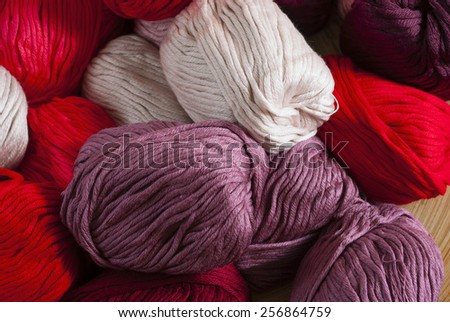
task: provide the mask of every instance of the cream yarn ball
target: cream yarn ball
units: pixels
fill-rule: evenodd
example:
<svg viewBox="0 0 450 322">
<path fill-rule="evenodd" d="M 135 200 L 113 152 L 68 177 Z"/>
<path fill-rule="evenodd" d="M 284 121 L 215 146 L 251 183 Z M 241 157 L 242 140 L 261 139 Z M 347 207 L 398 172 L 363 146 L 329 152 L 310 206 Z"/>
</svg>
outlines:
<svg viewBox="0 0 450 322">
<path fill-rule="evenodd" d="M 237 122 L 243 127 L 260 143 L 265 143 L 266 148 L 284 148 L 314 136 L 319 128 L 335 111 L 335 100 L 333 96 L 334 82 L 330 71 L 321 57 L 313 51 L 289 19 L 272 0 L 196 0 L 175 18 L 161 46 L 161 62 L 167 78 L 179 101 L 191 118 L 196 122 L 213 119 L 219 119 Z"/>
<path fill-rule="evenodd" d="M 132 34 L 123 36 L 111 41 L 107 45 L 91 63 L 86 72 L 83 83 L 83 95 L 90 100 L 102 106 L 118 125 L 146 122 L 156 120 L 170 120 L 188 122 L 192 122 L 186 113 L 179 104 L 175 96 L 164 77 L 161 67 L 158 48 L 141 37 Z"/>
<path fill-rule="evenodd" d="M 134 28 L 135 33 L 150 42 L 156 45 L 160 46 L 160 45 L 168 31 L 169 28 L 174 21 L 173 17 L 168 19 L 155 21 L 137 20 L 135 22 L 135 30 Z"/>
<path fill-rule="evenodd" d="M 12 169 L 16 168 L 22 160 L 26 151 L 29 139 L 27 121 L 28 106 L 25 94 L 22 88 L 18 82 L 4 67 L 0 66 L 0 167 Z"/>
</svg>

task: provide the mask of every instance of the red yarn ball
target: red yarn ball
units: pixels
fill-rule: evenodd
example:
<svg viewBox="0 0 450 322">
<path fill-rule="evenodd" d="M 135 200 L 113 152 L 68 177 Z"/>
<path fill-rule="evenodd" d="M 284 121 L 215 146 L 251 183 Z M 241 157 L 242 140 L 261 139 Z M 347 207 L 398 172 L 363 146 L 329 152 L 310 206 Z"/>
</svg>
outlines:
<svg viewBox="0 0 450 322">
<path fill-rule="evenodd" d="M 184 9 L 193 0 L 104 0 L 106 5 L 119 16 L 130 19 L 139 19 L 151 21 L 160 20 L 174 17 Z"/>
<path fill-rule="evenodd" d="M 80 88 L 80 84 L 84 71 L 91 60 L 102 46 L 121 29 L 121 20 L 104 5 L 102 0 L 59 1 L 51 0 L 6 0 L 0 2 L 0 64 L 6 67 L 21 84 L 26 94 L 30 105 L 43 104 L 55 97 L 63 97 L 76 94 Z"/>
<path fill-rule="evenodd" d="M 98 301 L 105 302 L 240 302 L 249 300 L 249 292 L 243 279 L 235 267 L 231 265 L 202 274 L 170 276 L 168 275 L 152 275 L 133 272 L 106 271 L 101 275 L 78 289 L 68 294 L 65 299 L 69 301 L 88 302 Z"/>
<path fill-rule="evenodd" d="M 75 242 L 60 221 L 59 215 L 60 203 L 60 191 L 48 184 L 26 183 L 21 175 L 6 169 L 0 169 L 0 301 L 55 301 L 60 299 L 80 276 L 83 270 L 83 258 Z"/>
<path fill-rule="evenodd" d="M 29 110 L 28 119 L 30 138 L 30 143 L 24 161 L 21 165 L 19 170 L 28 180 L 40 182 L 47 181 L 53 181 L 60 190 L 64 190 L 72 179 L 74 163 L 80 149 L 90 136 L 106 128 L 116 126 L 104 110 L 96 104 L 86 99 L 79 97 L 69 97 L 64 99 L 57 98 L 47 104 Z"/>
<path fill-rule="evenodd" d="M 385 202 L 404 204 L 420 199 L 433 197 L 445 193 L 446 187 L 450 182 L 450 133 L 448 129 L 450 122 L 450 105 L 435 96 L 414 88 L 392 82 L 356 68 L 349 58 L 337 57 L 325 57 L 336 83 L 335 95 L 340 104 L 340 109 L 320 130 L 319 135 L 333 152 L 340 152 L 334 156 L 349 166 L 349 172 L 370 199 Z M 349 142 L 342 150 L 334 148 L 341 142 Z M 328 132 L 334 134 L 331 142 Z"/>
</svg>

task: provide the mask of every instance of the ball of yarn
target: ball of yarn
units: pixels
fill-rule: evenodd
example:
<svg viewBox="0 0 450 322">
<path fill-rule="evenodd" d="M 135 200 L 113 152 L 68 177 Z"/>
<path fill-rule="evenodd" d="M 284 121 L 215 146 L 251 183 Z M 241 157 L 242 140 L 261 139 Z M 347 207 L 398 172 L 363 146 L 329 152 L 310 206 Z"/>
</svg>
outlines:
<svg viewBox="0 0 450 322">
<path fill-rule="evenodd" d="M 232 123 L 217 121 L 187 125 L 176 123 L 154 122 L 147 124 L 136 124 L 103 131 L 93 136 L 83 148 L 76 162 L 74 178 L 64 194 L 63 221 L 74 234 L 78 242 L 100 266 L 154 273 L 186 274 L 203 272 L 235 262 L 253 289 L 265 289 L 294 275 L 300 259 L 318 236 L 318 231 L 350 204 L 359 198 L 359 191 L 347 174 L 336 162 L 328 158 L 324 144 L 316 138 L 305 141 L 269 160 L 263 148 Z"/>
<path fill-rule="evenodd" d="M 155 21 L 135 20 L 135 27 L 134 32 L 141 37 L 154 44 L 160 46 L 170 27 L 174 20 L 173 18 L 169 18 L 164 20 Z"/>
<path fill-rule="evenodd" d="M 161 68 L 158 48 L 144 39 L 136 35 L 125 35 L 110 42 L 91 63 L 86 73 L 83 84 L 83 95 L 94 102 L 104 107 L 115 122 L 120 125 L 134 123 L 147 122 L 153 120 L 173 120 L 191 122 L 189 117 L 179 104 L 165 78 Z"/>
<path fill-rule="evenodd" d="M 340 103 L 340 110 L 320 130 L 320 135 L 337 158 L 346 163 L 349 172 L 366 194 L 369 199 L 400 204 L 404 204 L 420 199 L 434 197 L 445 192 L 446 186 L 450 184 L 450 134 L 447 127 L 450 122 L 450 105 L 434 96 L 411 87 L 398 84 L 381 78 L 356 68 L 348 58 L 336 57 L 327 57 L 326 60 L 336 81 L 335 95 Z M 349 143 L 341 149 L 339 145 L 344 142 Z"/>
<path fill-rule="evenodd" d="M 58 1 L 50 0 L 4 0 L 0 5 L 0 33 L 2 41 L 0 43 L 0 64 L 6 67 L 21 84 L 25 92 L 30 105 L 36 105 L 46 103 L 55 97 L 64 97 L 77 93 L 83 73 L 89 62 L 110 37 L 119 32 L 121 28 L 121 20 L 103 5 L 103 0 Z"/>
<path fill-rule="evenodd" d="M 342 28 L 341 37 L 342 50 L 358 64 L 366 69 L 384 76 L 393 80 L 413 86 L 432 93 L 446 100 L 450 100 L 450 2 L 446 0 L 435 0 L 431 1 L 421 0 L 408 1 L 376 0 L 355 0 L 351 10 L 347 15 Z"/>
<path fill-rule="evenodd" d="M 0 301 L 58 301 L 82 274 L 82 258 L 75 242 L 60 221 L 59 217 L 60 199 L 60 191 L 54 188 L 49 184 L 41 184 L 25 182 L 22 176 L 9 170 L 0 169 L 0 242 L 1 246 L 0 251 Z"/>
<path fill-rule="evenodd" d="M 263 164 L 252 167 L 255 156 L 243 148 L 244 142 L 253 142 L 239 127 L 226 123 L 213 123 L 182 125 L 175 123 L 152 122 L 148 124 L 138 124 L 105 130 L 90 138 L 80 152 L 75 165 L 73 180 L 63 194 L 62 221 L 74 235 L 79 244 L 88 252 L 96 263 L 104 268 L 125 269 L 148 273 L 189 274 L 204 272 L 233 263 L 251 243 L 255 223 L 254 214 L 254 204 L 263 188 Z M 255 149 L 256 156 L 262 161 L 266 156 L 263 149 Z"/>
<path fill-rule="evenodd" d="M 351 11 L 353 3 L 356 1 L 354 0 L 339 0 L 337 1 L 338 11 L 341 18 L 345 18 L 347 14 Z"/>
<path fill-rule="evenodd" d="M 104 0 L 105 4 L 119 16 L 130 19 L 140 19 L 152 21 L 157 20 L 162 20 L 174 17 L 186 7 L 192 0 Z"/>
<path fill-rule="evenodd" d="M 7 168 L 14 168 L 18 166 L 25 154 L 28 143 L 27 115 L 28 107 L 25 95 L 21 87 L 17 81 L 4 67 L 0 66 L 0 167 Z"/>
<path fill-rule="evenodd" d="M 197 0 L 177 16 L 161 46 L 161 61 L 165 74 L 180 103 L 195 122 L 213 119 L 236 121 L 251 133 L 255 140 L 265 144 L 268 148 L 294 144 L 314 136 L 318 128 L 335 111 L 333 94 L 334 83 L 330 72 L 323 60 L 310 48 L 303 37 L 275 3 L 270 0 L 253 1 L 249 0 Z"/>
<path fill-rule="evenodd" d="M 437 301 L 443 281 L 443 266 L 442 257 L 438 248 L 426 230 L 413 216 L 404 210 L 392 205 L 381 205 L 368 207 L 367 204 L 355 205 L 351 212 L 329 226 L 302 261 L 294 285 L 291 297 L 292 301 L 316 301 L 323 302 L 346 301 L 402 301 Z"/>
<path fill-rule="evenodd" d="M 83 98 L 77 97 L 69 97 L 64 99 L 56 98 L 49 103 L 29 110 L 28 121 L 30 132 L 30 144 L 26 157 L 19 170 L 27 179 L 38 182 L 47 181 L 52 181 L 60 191 L 64 190 L 71 180 L 73 172 L 73 165 L 80 149 L 90 136 L 106 128 L 116 126 L 101 107 Z"/>
<path fill-rule="evenodd" d="M 332 6 L 332 0 L 275 0 L 275 2 L 279 4 L 280 8 L 290 17 L 296 26 L 298 26 L 299 30 L 306 35 L 312 34 L 320 30 L 326 23 L 331 12 Z"/>
<path fill-rule="evenodd" d="M 131 272 L 106 271 L 98 277 L 68 294 L 65 298 L 67 301 L 82 302 L 175 302 L 240 302 L 249 301 L 249 293 L 245 282 L 235 267 L 230 265 L 226 267 L 220 268 L 203 274 L 170 276 L 168 275 L 154 275 Z"/>
</svg>

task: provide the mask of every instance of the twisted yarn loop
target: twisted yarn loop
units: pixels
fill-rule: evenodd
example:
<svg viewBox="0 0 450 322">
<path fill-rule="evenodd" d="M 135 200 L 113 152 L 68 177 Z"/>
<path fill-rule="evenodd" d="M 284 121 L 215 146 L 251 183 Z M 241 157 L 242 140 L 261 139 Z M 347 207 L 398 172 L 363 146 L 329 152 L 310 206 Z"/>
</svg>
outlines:
<svg viewBox="0 0 450 322">
<path fill-rule="evenodd" d="M 333 93 L 334 83 L 331 73 L 324 62 L 308 45 L 303 37 L 275 3 L 270 0 L 253 1 L 249 0 L 197 0 L 177 16 L 161 46 L 161 62 L 168 81 L 182 106 L 195 122 L 213 119 L 236 121 L 250 133 L 257 142 L 264 143 L 269 148 L 285 148 L 315 135 L 318 129 L 335 111 Z"/>
<path fill-rule="evenodd" d="M 392 205 L 384 204 L 369 207 L 365 204 L 355 204 L 344 216 L 331 224 L 322 234 L 303 260 L 299 269 L 291 296 L 291 301 L 317 301 L 321 302 L 336 301 L 434 301 L 438 300 L 443 278 L 443 266 L 442 257 L 438 248 L 425 228 L 410 214 L 404 210 Z"/>
<path fill-rule="evenodd" d="M 141 37 L 154 44 L 160 46 L 170 27 L 174 20 L 173 18 L 169 18 L 164 20 L 155 21 L 135 20 L 135 27 L 134 32 Z"/>
<path fill-rule="evenodd" d="M 331 150 L 336 151 L 335 156 L 346 164 L 351 175 L 370 199 L 379 201 L 404 204 L 423 198 L 431 198 L 445 193 L 446 187 L 450 182 L 450 134 L 447 127 L 450 122 L 450 108 L 447 103 L 432 95 L 410 87 L 394 83 L 358 69 L 352 63 L 350 59 L 330 56 L 325 59 L 336 81 L 335 95 L 340 103 L 340 110 L 320 129 L 319 134 Z M 349 142 L 343 149 L 334 149 L 343 142 Z M 332 133 L 332 140 L 327 139 L 327 133 Z"/>
<path fill-rule="evenodd" d="M 18 166 L 24 157 L 28 143 L 28 136 L 27 117 L 28 107 L 25 95 L 20 85 L 17 81 L 4 67 L 0 66 L 0 167 L 9 168 L 14 168 Z"/>
<path fill-rule="evenodd" d="M 4 169 L 0 169 L 0 242 L 1 246 L 0 251 L 0 301 L 58 301 L 78 279 L 83 271 L 83 263 L 81 254 L 72 238 L 66 229 L 61 223 L 58 215 L 60 206 L 60 192 L 49 184 L 41 184 L 26 182 L 22 176 L 14 172 Z"/>
<path fill-rule="evenodd" d="M 122 24 L 119 18 L 106 8 L 101 0 L 60 1 L 46 0 L 5 0 L 0 3 L 0 65 L 4 65 L 22 85 L 30 106 L 47 103 L 55 97 L 64 97 L 78 93 L 82 76 L 89 62 L 96 53 L 106 42 L 117 33 L 121 32 Z"/>
<path fill-rule="evenodd" d="M 187 122 L 192 122 L 188 116 L 179 104 L 175 96 L 167 83 L 161 68 L 158 48 L 144 39 L 136 35 L 127 35 L 115 39 L 108 44 L 91 63 L 86 73 L 83 84 L 83 95 L 94 102 L 104 107 L 107 112 L 116 123 L 120 125 L 145 122 L 156 120 L 173 120 Z"/>
<path fill-rule="evenodd" d="M 67 187 L 72 178 L 74 163 L 80 149 L 90 136 L 103 129 L 116 126 L 101 107 L 83 98 L 77 97 L 69 97 L 64 99 L 56 98 L 49 103 L 42 105 L 37 108 L 30 109 L 28 119 L 31 142 L 24 161 L 21 165 L 19 171 L 29 180 L 40 182 L 51 181 L 61 191 Z"/>
</svg>

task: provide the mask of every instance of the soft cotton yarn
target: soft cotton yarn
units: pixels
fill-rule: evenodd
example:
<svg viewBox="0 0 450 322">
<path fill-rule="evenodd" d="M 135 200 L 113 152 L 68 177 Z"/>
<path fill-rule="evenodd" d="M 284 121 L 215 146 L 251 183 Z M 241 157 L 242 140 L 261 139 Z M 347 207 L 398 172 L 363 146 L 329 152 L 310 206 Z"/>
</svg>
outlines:
<svg viewBox="0 0 450 322">
<path fill-rule="evenodd" d="M 345 18 L 349 11 L 350 13 L 352 6 L 355 1 L 356 0 L 338 0 L 337 3 L 339 14 L 341 18 Z"/>
<path fill-rule="evenodd" d="M 170 27 L 174 20 L 173 18 L 163 20 L 155 21 L 151 21 L 139 20 L 135 21 L 135 30 L 134 28 L 135 33 L 150 42 L 151 42 L 159 47 L 168 31 L 169 27 Z"/>
<path fill-rule="evenodd" d="M 104 0 L 105 4 L 118 15 L 130 19 L 140 19 L 152 21 L 165 19 L 174 17 L 193 0 Z"/>
<path fill-rule="evenodd" d="M 358 64 L 366 69 L 384 76 L 396 81 L 410 85 L 432 93 L 446 100 L 450 100 L 450 2 L 446 0 L 416 0 L 412 1 L 372 0 L 355 0 L 351 10 L 347 15 L 342 28 L 341 37 L 341 43 L 343 52 L 348 55 Z"/>
<path fill-rule="evenodd" d="M 28 140 L 27 115 L 28 107 L 25 95 L 20 85 L 17 81 L 4 67 L 0 66 L 0 167 L 7 168 L 15 168 L 21 161 L 26 151 Z"/>
<path fill-rule="evenodd" d="M 335 95 L 340 103 L 340 110 L 320 130 L 320 136 L 325 140 L 332 151 L 339 152 L 334 156 L 347 164 L 349 172 L 369 198 L 373 200 L 402 204 L 425 198 L 431 198 L 444 193 L 450 182 L 450 135 L 448 128 L 450 121 L 450 108 L 447 103 L 432 95 L 416 89 L 386 80 L 357 68 L 352 63 L 350 59 L 341 57 L 327 57 L 326 60 L 336 81 Z M 349 142 L 343 149 L 333 149 L 342 142 Z M 328 133 L 332 133 L 332 137 Z"/>
<path fill-rule="evenodd" d="M 392 205 L 383 205 L 367 207 L 367 205 L 357 205 L 344 216 L 330 225 L 311 249 L 301 263 L 290 300 L 303 302 L 308 301 L 330 302 L 337 301 L 399 301 L 426 301 L 438 301 L 443 278 L 443 265 L 440 251 L 422 225 L 409 213 Z"/>
<path fill-rule="evenodd" d="M 4 169 L 0 169 L 0 242 L 1 246 L 0 251 L 0 301 L 58 301 L 81 276 L 83 263 L 83 259 L 75 242 L 66 229 L 61 223 L 58 215 L 60 206 L 60 191 L 56 189 L 50 184 L 27 183 L 22 176 L 14 172 Z"/>
<path fill-rule="evenodd" d="M 330 72 L 323 61 L 308 45 L 302 36 L 274 2 L 269 0 L 252 1 L 248 0 L 197 0 L 177 16 L 161 46 L 161 61 L 166 76 L 180 103 L 195 122 L 213 119 L 236 121 L 250 132 L 256 141 L 266 143 L 266 147 L 285 147 L 314 136 L 318 128 L 335 110 L 333 94 L 334 83 Z"/>
<path fill-rule="evenodd" d="M 91 63 L 86 73 L 83 83 L 83 95 L 94 102 L 104 107 L 113 120 L 119 125 L 144 122 L 155 120 L 171 120 L 191 122 L 189 117 L 179 104 L 165 78 L 161 68 L 158 48 L 144 39 L 136 35 L 125 35 L 110 42 Z"/>
<path fill-rule="evenodd" d="M 173 276 L 165 275 L 159 275 L 145 274 L 133 272 L 106 271 L 93 280 L 68 294 L 64 299 L 68 301 L 85 302 L 240 302 L 249 301 L 249 292 L 244 280 L 234 266 L 230 265 L 202 274 Z"/>
<path fill-rule="evenodd" d="M 28 120 L 30 131 L 30 144 L 26 157 L 19 170 L 28 180 L 40 182 L 51 181 L 60 191 L 64 190 L 72 179 L 73 165 L 80 149 L 90 136 L 106 128 L 116 126 L 100 106 L 81 97 L 69 97 L 64 99 L 56 98 L 49 103 L 29 111 Z"/>
<path fill-rule="evenodd" d="M 276 0 L 276 1 L 285 13 L 292 19 L 295 24 L 303 34 L 308 35 L 315 33 L 321 29 L 327 21 L 332 9 L 332 0 Z"/>
<path fill-rule="evenodd" d="M 48 102 L 55 97 L 62 97 L 77 94 L 82 76 L 86 67 L 99 48 L 103 46 L 109 38 L 121 31 L 121 20 L 103 5 L 103 0 L 58 1 L 50 0 L 4 0 L 0 4 L 0 64 L 6 67 L 22 86 L 30 105 L 36 105 Z"/>
</svg>

